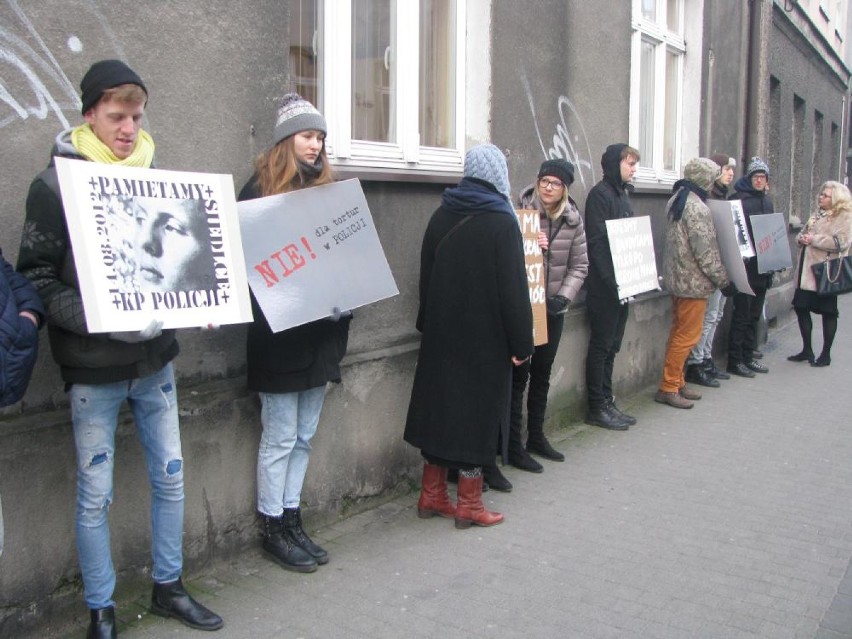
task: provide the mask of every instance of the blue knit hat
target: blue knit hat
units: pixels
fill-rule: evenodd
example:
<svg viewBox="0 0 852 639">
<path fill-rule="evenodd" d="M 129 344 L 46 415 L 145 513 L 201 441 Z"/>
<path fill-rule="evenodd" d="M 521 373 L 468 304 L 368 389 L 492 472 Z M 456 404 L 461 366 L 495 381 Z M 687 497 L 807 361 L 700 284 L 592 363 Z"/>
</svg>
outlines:
<svg viewBox="0 0 852 639">
<path fill-rule="evenodd" d="M 764 160 L 756 156 L 751 158 L 747 166 L 746 177 L 750 179 L 755 173 L 761 172 L 765 174 L 768 180 L 770 176 L 770 173 L 768 165 Z"/>
<path fill-rule="evenodd" d="M 499 148 L 492 144 L 483 144 L 471 148 L 466 154 L 464 164 L 464 177 L 470 177 L 483 180 L 493 185 L 497 190 L 509 200 L 511 199 L 511 192 L 508 175 L 508 169 L 505 156 Z"/>
</svg>

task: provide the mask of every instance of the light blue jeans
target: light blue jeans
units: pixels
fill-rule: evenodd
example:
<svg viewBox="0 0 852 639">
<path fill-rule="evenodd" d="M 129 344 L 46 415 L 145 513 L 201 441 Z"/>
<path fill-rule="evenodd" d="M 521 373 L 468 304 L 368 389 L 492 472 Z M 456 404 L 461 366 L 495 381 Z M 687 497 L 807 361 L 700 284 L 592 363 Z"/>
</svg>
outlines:
<svg viewBox="0 0 852 639">
<path fill-rule="evenodd" d="M 114 605 L 112 598 L 115 582 L 115 575 L 110 548 L 110 534 L 107 515 L 113 496 L 113 473 L 115 461 L 115 436 L 119 411 L 126 399 L 135 418 L 137 433 L 144 450 L 151 489 L 152 577 L 156 583 L 171 582 L 181 576 L 184 502 L 184 481 L 176 390 L 172 365 L 168 364 L 158 372 L 147 377 L 109 384 L 74 384 L 69 391 L 77 456 L 77 490 L 76 531 L 78 555 L 84 584 L 84 596 L 88 608 L 95 609 Z"/>
<path fill-rule="evenodd" d="M 316 431 L 325 396 L 325 385 L 304 391 L 291 393 L 260 393 L 263 432 L 260 441 L 257 466 L 258 510 L 263 514 L 274 517 L 281 516 L 284 508 L 296 508 L 300 506 L 301 493 L 308 465 L 311 448 L 310 442 Z"/>
<path fill-rule="evenodd" d="M 712 351 L 716 330 L 722 319 L 725 308 L 725 301 L 720 290 L 716 289 L 712 295 L 708 298 L 707 308 L 705 314 L 701 338 L 691 352 L 686 364 L 698 364 L 707 359 L 712 359 Z"/>
</svg>

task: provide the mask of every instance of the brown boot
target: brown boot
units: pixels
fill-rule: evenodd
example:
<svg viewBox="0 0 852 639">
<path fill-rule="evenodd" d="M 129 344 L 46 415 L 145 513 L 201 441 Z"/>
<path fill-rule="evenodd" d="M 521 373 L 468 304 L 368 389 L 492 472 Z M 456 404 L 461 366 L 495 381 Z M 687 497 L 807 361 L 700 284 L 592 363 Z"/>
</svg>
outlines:
<svg viewBox="0 0 852 639">
<path fill-rule="evenodd" d="M 688 400 L 677 392 L 669 392 L 658 390 L 654 398 L 655 401 L 661 403 L 666 404 L 675 408 L 684 409 L 691 409 L 694 405 L 692 401 Z"/>
<path fill-rule="evenodd" d="M 430 518 L 436 515 L 449 518 L 453 518 L 457 512 L 449 497 L 447 490 L 447 468 L 427 463 L 424 463 L 423 470 L 421 492 L 418 504 L 418 517 L 423 518 Z"/>
<path fill-rule="evenodd" d="M 455 515 L 455 527 L 459 529 L 469 528 L 472 524 L 485 527 L 500 524 L 503 520 L 503 515 L 499 513 L 488 511 L 482 503 L 482 493 L 483 479 L 481 473 L 474 477 L 467 477 L 465 471 L 461 471 L 459 475 L 458 492 L 458 500 Z"/>
</svg>

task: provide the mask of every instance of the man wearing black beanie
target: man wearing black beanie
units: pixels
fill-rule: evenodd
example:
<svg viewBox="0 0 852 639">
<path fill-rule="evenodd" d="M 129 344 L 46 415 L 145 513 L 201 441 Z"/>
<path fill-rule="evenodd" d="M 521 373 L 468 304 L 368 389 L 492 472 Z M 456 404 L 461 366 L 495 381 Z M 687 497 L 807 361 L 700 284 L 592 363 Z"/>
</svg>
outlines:
<svg viewBox="0 0 852 639">
<path fill-rule="evenodd" d="M 154 319 L 144 330 L 93 335 L 88 330 L 53 157 L 58 156 L 107 164 L 149 168 L 154 162 L 154 141 L 140 126 L 149 95 L 140 77 L 122 61 L 107 60 L 94 63 L 81 81 L 83 124 L 58 134 L 48 167 L 32 181 L 26 203 L 26 216 L 17 269 L 32 281 L 45 306 L 52 353 L 69 394 L 77 458 L 76 540 L 86 602 L 91 614 L 88 639 L 111 639 L 117 636 L 113 596 L 116 575 L 111 556 L 108 510 L 112 500 L 115 439 L 119 410 L 126 400 L 131 409 L 145 454 L 151 488 L 153 614 L 175 618 L 193 628 L 215 631 L 223 626 L 222 619 L 189 596 L 181 582 L 184 493 L 184 472 L 178 420 L 177 396 L 172 361 L 179 351 L 174 330 L 162 330 L 162 323 Z"/>
</svg>

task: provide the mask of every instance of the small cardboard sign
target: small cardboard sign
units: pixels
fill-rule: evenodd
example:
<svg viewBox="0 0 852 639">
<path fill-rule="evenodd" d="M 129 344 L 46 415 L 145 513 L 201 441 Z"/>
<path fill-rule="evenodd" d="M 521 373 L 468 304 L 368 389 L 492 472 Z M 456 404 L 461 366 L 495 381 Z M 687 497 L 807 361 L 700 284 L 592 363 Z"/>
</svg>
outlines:
<svg viewBox="0 0 852 639">
<path fill-rule="evenodd" d="M 525 264 L 530 298 L 533 314 L 533 338 L 535 347 L 548 343 L 546 304 L 546 284 L 544 276 L 543 255 L 538 240 L 540 229 L 540 213 L 536 210 L 520 209 L 516 210 L 523 238 Z"/>
<path fill-rule="evenodd" d="M 232 176 L 128 167 L 57 157 L 56 166 L 88 329 L 91 333 L 142 330 L 153 320 L 162 321 L 164 328 L 194 327 L 249 322 L 252 318 Z"/>
<path fill-rule="evenodd" d="M 349 310 L 393 296 L 399 292 L 382 249 L 365 196 L 357 179 L 343 181 L 238 203 L 249 284 L 273 332 L 277 332 L 331 315 L 335 309 Z"/>
<path fill-rule="evenodd" d="M 606 220 L 607 233 L 609 241 L 619 299 L 623 300 L 647 291 L 660 290 L 650 219 L 648 216 Z"/>
<path fill-rule="evenodd" d="M 759 273 L 770 273 L 792 267 L 792 257 L 787 236 L 787 229 L 786 216 L 782 213 L 771 213 L 773 214 L 752 215 L 751 221 Z"/>
</svg>

